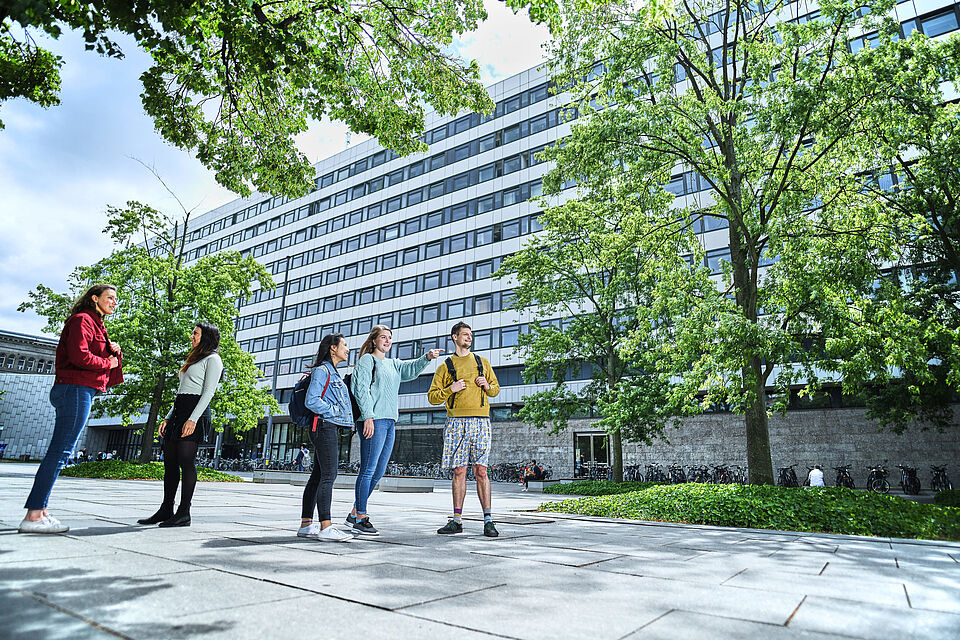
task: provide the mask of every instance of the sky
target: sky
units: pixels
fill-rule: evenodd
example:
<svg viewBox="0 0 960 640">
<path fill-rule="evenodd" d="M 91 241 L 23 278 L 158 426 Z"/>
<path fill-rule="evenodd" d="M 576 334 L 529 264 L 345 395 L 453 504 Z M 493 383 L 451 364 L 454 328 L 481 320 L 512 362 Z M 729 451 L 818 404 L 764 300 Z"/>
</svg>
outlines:
<svg viewBox="0 0 960 640">
<path fill-rule="evenodd" d="M 129 39 L 118 39 L 126 57 L 120 61 L 84 51 L 82 37 L 68 31 L 57 40 L 35 38 L 64 59 L 60 106 L 44 109 L 21 99 L 0 104 L 0 116 L 5 126 L 0 137 L 0 329 L 38 336 L 47 321 L 31 311 L 17 312 L 17 307 L 39 283 L 65 292 L 69 275 L 76 266 L 91 264 L 111 251 L 111 241 L 103 232 L 107 205 L 122 206 L 129 200 L 137 200 L 173 215 L 180 211 L 178 203 L 140 162 L 154 168 L 188 209 L 203 213 L 238 197 L 217 184 L 213 176 L 192 155 L 163 141 L 140 104 L 140 74 L 149 67 L 149 58 Z M 497 0 L 484 0 L 489 18 L 478 30 L 456 40 L 452 50 L 466 60 L 478 60 L 484 84 L 494 83 L 541 63 L 548 30 L 532 24 L 524 14 L 515 15 Z M 313 163 L 344 149 L 347 127 L 335 122 L 316 123 L 298 139 L 298 146 Z M 364 139 L 353 134 L 353 143 Z"/>
</svg>

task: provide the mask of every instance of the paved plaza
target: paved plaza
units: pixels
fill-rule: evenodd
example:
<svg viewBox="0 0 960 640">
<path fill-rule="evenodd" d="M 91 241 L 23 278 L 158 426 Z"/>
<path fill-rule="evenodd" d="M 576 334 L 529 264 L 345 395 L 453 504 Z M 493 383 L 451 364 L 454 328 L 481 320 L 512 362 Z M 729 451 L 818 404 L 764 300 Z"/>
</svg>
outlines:
<svg viewBox="0 0 960 640">
<path fill-rule="evenodd" d="M 476 494 L 468 488 L 463 535 L 436 535 L 451 509 L 449 484 L 438 481 L 432 494 L 373 493 L 370 519 L 382 532 L 379 537 L 338 544 L 296 538 L 302 488 L 285 485 L 199 483 L 194 503 L 192 527 L 175 529 L 138 526 L 135 519 L 151 514 L 161 500 L 160 482 L 60 479 L 54 489 L 50 512 L 72 527 L 65 535 L 20 535 L 16 531 L 36 465 L 0 464 L 0 637 L 49 639 L 124 638 L 520 638 L 524 639 L 793 638 L 960 639 L 960 544 L 719 528 L 533 513 L 542 496 L 494 483 L 494 507 L 501 537 L 484 539 Z M 352 502 L 352 491 L 336 489 L 333 514 L 342 519 Z"/>
</svg>

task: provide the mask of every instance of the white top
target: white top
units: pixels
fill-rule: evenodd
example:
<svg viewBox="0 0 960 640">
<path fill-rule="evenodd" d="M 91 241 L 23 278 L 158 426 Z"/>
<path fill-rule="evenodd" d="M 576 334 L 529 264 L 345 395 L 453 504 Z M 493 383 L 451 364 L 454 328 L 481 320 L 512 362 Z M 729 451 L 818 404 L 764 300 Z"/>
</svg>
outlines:
<svg viewBox="0 0 960 640">
<path fill-rule="evenodd" d="M 223 369 L 222 360 L 218 353 L 213 353 L 190 366 L 184 371 L 179 372 L 179 383 L 177 394 L 184 394 L 201 395 L 200 399 L 188 419 L 196 423 L 209 405 L 218 386 Z M 165 418 L 169 420 L 173 412 L 173 406 Z"/>
<path fill-rule="evenodd" d="M 824 476 L 822 470 L 814 468 L 809 473 L 810 486 L 816 486 L 821 487 L 825 486 L 824 483 Z"/>
</svg>

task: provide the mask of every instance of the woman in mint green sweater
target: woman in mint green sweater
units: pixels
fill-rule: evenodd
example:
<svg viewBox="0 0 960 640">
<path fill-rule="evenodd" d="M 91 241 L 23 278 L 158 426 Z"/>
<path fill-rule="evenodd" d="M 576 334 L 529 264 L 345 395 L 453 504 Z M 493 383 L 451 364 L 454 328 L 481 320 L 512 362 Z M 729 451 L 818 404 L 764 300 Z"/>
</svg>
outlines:
<svg viewBox="0 0 960 640">
<path fill-rule="evenodd" d="M 367 516 L 367 501 L 377 483 L 384 474 L 391 455 L 394 443 L 396 422 L 399 416 L 398 407 L 398 393 L 401 382 L 413 380 L 426 368 L 428 361 L 437 358 L 443 350 L 437 349 L 429 350 L 416 360 L 404 362 L 398 359 L 389 359 L 385 357 L 392 345 L 392 331 L 386 325 L 375 325 L 361 347 L 357 363 L 351 378 L 351 390 L 360 409 L 360 415 L 356 418 L 363 423 L 359 431 L 361 461 L 355 487 L 355 506 L 345 521 L 360 535 L 374 536 L 379 535 Z"/>
</svg>

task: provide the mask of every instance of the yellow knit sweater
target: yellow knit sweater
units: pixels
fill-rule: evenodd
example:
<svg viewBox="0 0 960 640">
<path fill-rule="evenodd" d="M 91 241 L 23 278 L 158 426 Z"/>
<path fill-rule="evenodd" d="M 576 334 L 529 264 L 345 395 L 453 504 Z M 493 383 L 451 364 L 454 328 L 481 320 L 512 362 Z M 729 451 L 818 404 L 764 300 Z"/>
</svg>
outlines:
<svg viewBox="0 0 960 640">
<path fill-rule="evenodd" d="M 449 356 L 457 373 L 457 379 L 463 379 L 467 385 L 465 389 L 456 393 L 452 409 L 448 401 L 453 393 L 450 388 L 455 381 L 450 375 L 444 359 L 439 361 L 428 395 L 429 402 L 435 405 L 446 404 L 448 417 L 489 417 L 490 405 L 485 396 L 491 398 L 499 395 L 500 387 L 495 374 L 487 359 L 481 357 L 484 375 L 490 387 L 488 391 L 474 383 L 479 374 L 475 357 L 472 353 L 465 356 Z"/>
</svg>

